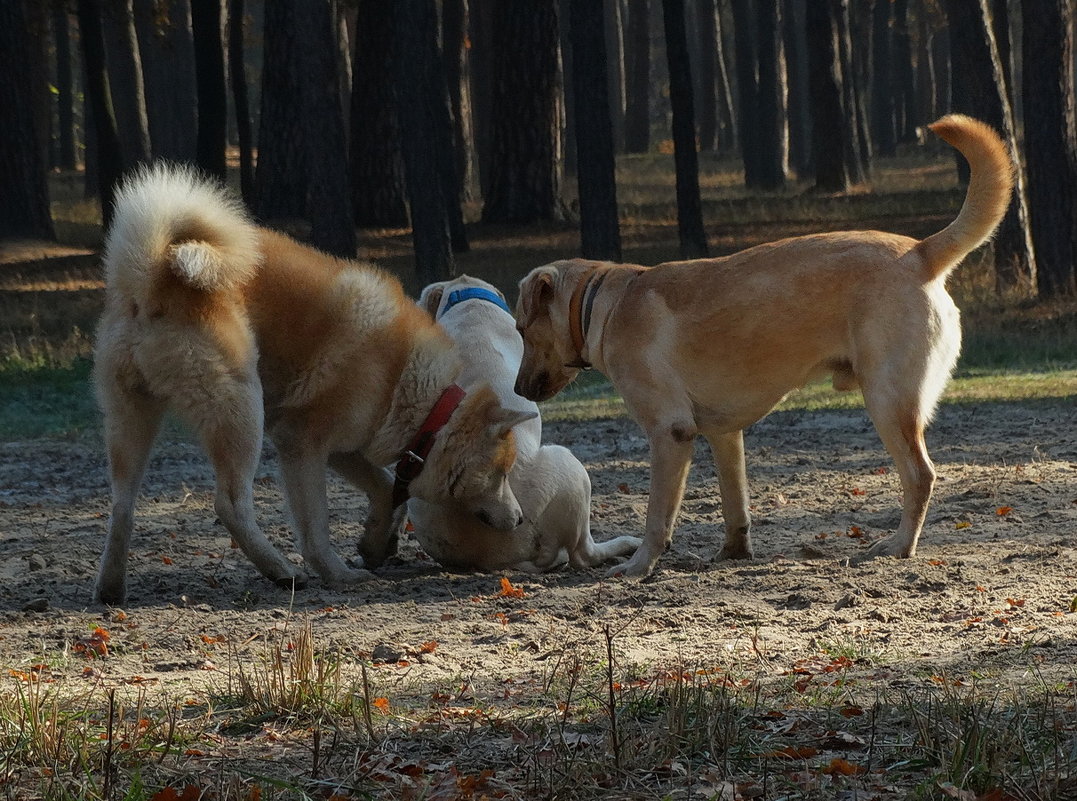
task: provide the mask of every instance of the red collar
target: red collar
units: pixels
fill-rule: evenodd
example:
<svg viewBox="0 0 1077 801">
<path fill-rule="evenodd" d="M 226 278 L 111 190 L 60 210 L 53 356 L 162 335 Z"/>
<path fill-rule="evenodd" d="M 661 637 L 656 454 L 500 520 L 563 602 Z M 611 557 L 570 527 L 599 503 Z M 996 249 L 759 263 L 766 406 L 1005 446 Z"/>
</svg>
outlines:
<svg viewBox="0 0 1077 801">
<path fill-rule="evenodd" d="M 418 431 L 408 444 L 396 465 L 392 499 L 394 509 L 406 502 L 409 496 L 408 486 L 422 471 L 425 461 L 433 446 L 438 433 L 448 420 L 466 395 L 465 391 L 456 384 L 452 384 L 443 391 Z"/>
</svg>

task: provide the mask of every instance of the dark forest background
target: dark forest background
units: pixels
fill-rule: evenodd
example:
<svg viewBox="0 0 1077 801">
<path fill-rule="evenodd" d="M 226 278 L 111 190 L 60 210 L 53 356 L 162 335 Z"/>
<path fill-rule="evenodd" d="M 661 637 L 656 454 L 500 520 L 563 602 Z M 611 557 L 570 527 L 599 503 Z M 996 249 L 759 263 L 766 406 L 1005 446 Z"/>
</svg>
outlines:
<svg viewBox="0 0 1077 801">
<path fill-rule="evenodd" d="M 87 195 L 98 197 L 106 225 L 117 181 L 139 163 L 157 159 L 188 162 L 234 183 L 260 220 L 286 229 L 333 253 L 354 256 L 364 229 L 410 227 L 419 282 L 450 276 L 475 224 L 525 226 L 558 220 L 579 221 L 579 254 L 596 258 L 621 258 L 617 164 L 632 153 L 670 153 L 675 163 L 675 201 L 681 254 L 691 258 L 709 253 L 699 187 L 699 159 L 713 155 L 740 160 L 748 191 L 839 195 L 869 188 L 878 163 L 930 140 L 925 124 L 952 110 L 985 119 L 1006 135 L 1020 161 L 1019 191 L 995 242 L 995 286 L 1044 299 L 1077 294 L 1077 119 L 1075 115 L 1074 0 L 0 0 L 0 238 L 55 238 L 49 199 L 49 173 L 81 171 Z"/>
</svg>

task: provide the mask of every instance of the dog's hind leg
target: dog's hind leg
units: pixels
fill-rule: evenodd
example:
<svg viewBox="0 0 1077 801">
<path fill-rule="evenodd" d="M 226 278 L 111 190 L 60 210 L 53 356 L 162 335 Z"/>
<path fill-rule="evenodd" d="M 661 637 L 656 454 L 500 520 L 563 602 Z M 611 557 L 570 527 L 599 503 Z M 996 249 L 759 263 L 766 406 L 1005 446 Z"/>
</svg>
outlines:
<svg viewBox="0 0 1077 801">
<path fill-rule="evenodd" d="M 903 509 L 899 527 L 894 534 L 874 544 L 861 559 L 869 559 L 880 556 L 910 557 L 914 555 L 932 494 L 936 473 L 927 452 L 924 440 L 924 420 L 919 410 L 901 407 L 900 403 L 887 397 L 880 399 L 865 387 L 865 404 L 884 445 L 894 460 L 901 482 L 903 493 Z"/>
<path fill-rule="evenodd" d="M 279 586 L 289 589 L 306 587 L 307 577 L 301 570 L 286 559 L 265 536 L 256 521 L 253 494 L 253 483 L 261 451 L 263 424 L 263 412 L 260 385 L 257 376 L 249 375 L 237 379 L 236 385 L 218 385 L 213 404 L 208 409 L 199 412 L 198 427 L 205 449 L 214 467 L 216 482 L 215 511 L 236 543 L 263 575 Z"/>
<path fill-rule="evenodd" d="M 364 526 L 364 533 L 359 545 L 359 551 L 364 561 L 364 566 L 371 569 L 380 565 L 390 556 L 396 553 L 400 537 L 406 524 L 407 505 L 403 504 L 393 510 L 392 503 L 393 480 L 387 471 L 371 463 L 358 452 L 330 454 L 329 466 L 348 481 L 363 490 L 368 497 L 370 507 Z"/>
<path fill-rule="evenodd" d="M 594 542 L 590 528 L 591 483 L 586 469 L 566 448 L 548 444 L 540 449 L 531 467 L 535 473 L 554 483 L 554 491 L 541 517 L 534 525 L 542 534 L 542 551 L 533 559 L 541 570 L 546 570 L 563 563 L 562 545 L 566 549 L 569 562 L 575 568 L 595 567 L 617 557 L 627 556 L 635 551 L 642 542 L 638 537 L 620 536 L 604 542 Z"/>
<path fill-rule="evenodd" d="M 753 556 L 750 538 L 750 523 L 749 500 L 742 431 L 716 433 L 705 432 L 716 463 L 725 527 L 725 542 L 718 556 L 719 559 L 747 559 Z"/>
<path fill-rule="evenodd" d="M 327 504 L 327 483 L 328 455 L 319 443 L 312 441 L 300 430 L 285 438 L 276 439 L 280 455 L 281 469 L 285 491 L 302 553 L 306 562 L 330 586 L 341 587 L 369 579 L 372 575 L 367 571 L 350 568 L 333 548 L 331 543 Z"/>
<path fill-rule="evenodd" d="M 113 605 L 122 603 L 126 596 L 126 567 L 133 525 L 134 507 L 148 460 L 165 408 L 165 402 L 144 392 L 128 390 L 113 376 L 99 376 L 101 401 L 105 417 L 105 435 L 113 502 L 105 547 L 100 562 L 93 599 L 98 602 Z"/>
</svg>

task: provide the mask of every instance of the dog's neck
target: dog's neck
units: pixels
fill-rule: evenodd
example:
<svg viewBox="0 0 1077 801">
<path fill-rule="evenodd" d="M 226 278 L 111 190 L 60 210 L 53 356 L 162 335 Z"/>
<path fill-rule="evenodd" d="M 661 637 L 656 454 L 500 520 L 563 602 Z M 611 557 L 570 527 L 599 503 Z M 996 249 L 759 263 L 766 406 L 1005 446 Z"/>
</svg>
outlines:
<svg viewBox="0 0 1077 801">
<path fill-rule="evenodd" d="M 606 322 L 627 286 L 644 268 L 631 265 L 617 265 L 605 264 L 591 270 L 577 282 L 570 299 L 568 316 L 570 337 L 576 354 L 575 360 L 566 365 L 580 369 L 589 369 L 598 363 L 601 369 L 601 356 L 602 336 Z"/>
<path fill-rule="evenodd" d="M 455 348 L 443 338 L 419 336 L 399 377 L 387 412 L 366 450 L 366 456 L 371 462 L 380 466 L 389 465 L 398 459 L 402 450 L 418 430 L 445 388 L 457 380 L 462 366 Z"/>
</svg>

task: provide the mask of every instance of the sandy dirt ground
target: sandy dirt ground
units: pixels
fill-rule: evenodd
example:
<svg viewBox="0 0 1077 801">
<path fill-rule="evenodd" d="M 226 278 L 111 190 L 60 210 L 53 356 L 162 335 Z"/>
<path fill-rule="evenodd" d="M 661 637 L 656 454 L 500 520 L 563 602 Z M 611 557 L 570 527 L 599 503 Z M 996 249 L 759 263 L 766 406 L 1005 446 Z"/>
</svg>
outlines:
<svg viewBox="0 0 1077 801">
<path fill-rule="evenodd" d="M 846 643 L 877 655 L 882 683 L 932 675 L 1004 675 L 1030 665 L 1072 679 L 1077 653 L 1077 429 L 1072 398 L 1058 401 L 943 406 L 927 439 L 940 476 L 918 554 L 910 560 L 885 559 L 850 567 L 847 561 L 898 524 L 900 497 L 897 477 L 863 411 L 780 412 L 755 425 L 747 434 L 756 559 L 746 562 L 713 562 L 724 532 L 710 455 L 700 443 L 674 541 L 652 577 L 642 582 L 604 579 L 604 570 L 508 576 L 525 598 L 496 597 L 501 576 L 446 573 L 409 540 L 373 581 L 344 592 L 313 585 L 293 596 L 263 580 L 231 542 L 212 511 L 212 474 L 196 446 L 174 434 L 159 442 L 144 487 L 129 566 L 129 598 L 122 614 L 91 605 L 92 584 L 108 514 L 107 482 L 99 439 L 11 441 L 0 448 L 0 666 L 21 669 L 43 661 L 75 677 L 86 669 L 76 654 L 97 625 L 110 630 L 110 658 L 94 662 L 96 679 L 121 682 L 136 676 L 165 690 L 204 684 L 226 659 L 253 655 L 267 631 L 309 620 L 318 643 L 356 657 L 385 652 L 410 661 L 409 676 L 425 683 L 465 676 L 479 689 L 540 672 L 547 657 L 568 642 L 599 645 L 604 625 L 615 628 L 621 661 L 653 666 L 721 664 L 736 656 L 775 676 L 820 652 L 820 643 Z M 547 423 L 544 438 L 570 447 L 589 468 L 594 487 L 592 527 L 597 539 L 642 531 L 648 473 L 646 441 L 630 419 Z M 293 554 L 272 454 L 268 447 L 255 489 L 260 519 L 275 542 Z M 329 500 L 337 548 L 352 556 L 366 500 L 334 479 Z M 437 651 L 422 655 L 422 644 L 432 642 Z"/>
</svg>

